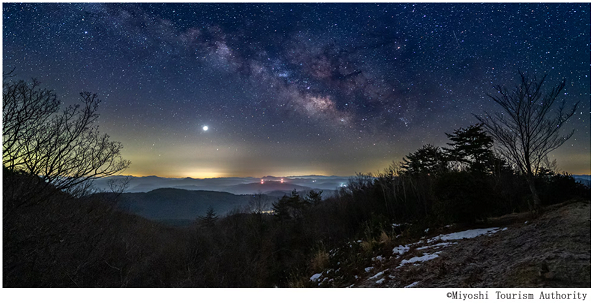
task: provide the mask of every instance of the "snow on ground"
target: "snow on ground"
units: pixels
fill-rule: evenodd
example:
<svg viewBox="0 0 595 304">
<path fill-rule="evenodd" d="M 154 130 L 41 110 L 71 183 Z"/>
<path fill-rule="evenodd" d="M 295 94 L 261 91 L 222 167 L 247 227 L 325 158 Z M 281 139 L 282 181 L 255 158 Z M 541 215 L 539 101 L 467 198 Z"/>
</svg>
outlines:
<svg viewBox="0 0 595 304">
<path fill-rule="evenodd" d="M 374 257 L 373 256 L 372 261 L 379 261 L 381 262 L 385 259 L 380 255 L 376 257 Z"/>
<path fill-rule="evenodd" d="M 410 249 L 409 245 L 404 246 L 400 245 L 394 248 L 393 249 L 393 253 L 398 255 L 402 255 L 410 250 Z"/>
<path fill-rule="evenodd" d="M 407 264 L 421 262 L 423 262 L 437 258 L 441 252 L 440 250 L 439 252 L 431 253 L 433 254 L 424 253 L 423 256 L 417 256 L 410 259 L 402 260 L 399 266 L 395 268 L 397 268 L 397 269 Z"/>
<path fill-rule="evenodd" d="M 432 242 L 440 240 L 448 241 L 451 240 L 458 240 L 463 239 L 474 238 L 481 235 L 488 234 L 492 234 L 497 232 L 506 230 L 507 228 L 492 227 L 494 228 L 475 229 L 458 232 L 448 234 L 444 235 L 439 235 L 427 241 Z"/>
<path fill-rule="evenodd" d="M 313 275 L 312 275 L 310 279 L 310 281 L 315 282 L 322 276 L 322 273 L 318 273 Z"/>
<path fill-rule="evenodd" d="M 444 243 L 439 243 L 427 246 L 424 246 L 416 248 L 418 250 L 433 249 L 435 248 L 448 246 L 453 244 L 457 244 L 457 242 L 442 242 Z"/>
<path fill-rule="evenodd" d="M 416 284 L 417 286 L 419 282 L 415 282 L 413 283 L 412 283 L 404 287 L 405 288 L 411 288 L 416 286 Z"/>
<path fill-rule="evenodd" d="M 442 249 L 457 243 L 455 240 L 474 238 L 483 235 L 490 235 L 498 232 L 508 230 L 504 228 L 492 227 L 494 228 L 474 229 L 447 234 L 443 234 L 427 239 L 424 236 L 420 241 L 405 245 L 400 245 L 392 249 L 395 256 L 385 258 L 380 255 L 372 258 L 372 261 L 376 261 L 384 264 L 385 260 L 397 259 L 401 259 L 403 255 L 411 251 L 412 247 L 417 250 L 429 250 Z M 408 264 L 413 264 L 418 265 L 424 262 L 437 258 L 442 251 L 438 251 L 433 253 L 429 252 L 424 252 L 422 256 L 417 256 L 407 259 L 402 259 L 396 269 L 400 268 Z M 388 273 L 389 268 L 368 278 L 368 280 L 374 281 L 377 285 L 386 282 L 386 278 L 381 278 L 386 272 L 390 281 L 396 277 Z M 321 281 L 323 273 L 316 273 L 310 277 L 310 281 L 315 282 L 320 282 L 319 285 L 329 279 L 326 277 Z M 370 273 L 375 267 L 366 267 L 364 272 Z M 414 282 L 404 287 L 410 288 L 415 286 L 420 282 Z M 351 244 L 357 244 L 363 241 L 361 240 L 348 243 L 351 248 Z M 338 253 L 331 250 L 331 254 Z M 355 279 L 360 279 L 356 274 Z M 330 270 L 325 273 L 329 274 Z M 423 244 L 425 246 L 419 246 Z"/>
<path fill-rule="evenodd" d="M 388 270 L 388 269 L 384 271 L 382 271 L 373 276 L 369 278 L 369 280 L 373 280 L 378 278 L 384 274 L 384 272 Z"/>
</svg>

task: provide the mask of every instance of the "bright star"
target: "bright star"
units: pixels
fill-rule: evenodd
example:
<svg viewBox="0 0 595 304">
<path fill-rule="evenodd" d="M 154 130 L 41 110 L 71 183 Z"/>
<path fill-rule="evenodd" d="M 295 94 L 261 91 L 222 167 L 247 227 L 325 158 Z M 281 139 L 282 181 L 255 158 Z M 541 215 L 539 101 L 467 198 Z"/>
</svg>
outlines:
<svg viewBox="0 0 595 304">
<path fill-rule="evenodd" d="M 209 127 L 205 125 L 205 126 L 202 127 L 203 131 L 208 131 Z"/>
</svg>

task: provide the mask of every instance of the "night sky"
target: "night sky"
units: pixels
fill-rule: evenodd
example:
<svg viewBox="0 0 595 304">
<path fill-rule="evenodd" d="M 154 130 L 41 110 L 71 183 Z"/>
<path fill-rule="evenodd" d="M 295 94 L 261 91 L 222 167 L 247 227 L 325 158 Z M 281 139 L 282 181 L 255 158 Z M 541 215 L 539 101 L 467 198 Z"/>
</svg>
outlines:
<svg viewBox="0 0 595 304">
<path fill-rule="evenodd" d="M 79 91 L 96 92 L 103 101 L 100 107 L 99 129 L 124 144 L 123 157 L 133 162 L 124 175 L 175 177 L 287 176 L 312 174 L 327 175 L 352 175 L 358 172 L 377 172 L 426 144 L 445 146 L 446 134 L 478 122 L 472 115 L 499 110 L 486 94 L 495 92 L 493 85 L 516 85 L 518 70 L 539 76 L 548 73 L 548 89 L 564 78 L 568 81 L 563 96 L 568 103 L 582 102 L 564 130 L 577 129 L 573 138 L 549 156 L 558 162 L 558 169 L 575 174 L 590 174 L 590 76 L 590 3 L 558 4 L 450 4 L 444 3 L 420 4 L 350 4 L 346 3 L 304 4 L 107 4 L 93 3 L 31 4 L 3 3 L 3 70 L 14 70 L 18 79 L 38 78 L 44 87 L 53 89 L 66 105 L 77 101 Z"/>
</svg>

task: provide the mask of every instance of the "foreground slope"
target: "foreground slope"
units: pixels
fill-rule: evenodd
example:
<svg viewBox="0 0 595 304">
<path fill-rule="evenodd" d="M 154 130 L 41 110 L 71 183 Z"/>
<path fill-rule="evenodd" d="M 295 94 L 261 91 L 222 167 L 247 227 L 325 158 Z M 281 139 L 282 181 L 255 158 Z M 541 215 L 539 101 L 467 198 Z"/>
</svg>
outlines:
<svg viewBox="0 0 595 304">
<path fill-rule="evenodd" d="M 395 280 L 387 280 L 385 287 L 402 287 L 418 282 L 414 287 L 500 287 L 504 288 L 523 287 L 531 288 L 544 287 L 590 287 L 591 267 L 591 226 L 590 221 L 591 207 L 590 203 L 581 202 L 553 206 L 540 217 L 534 220 L 520 216 L 499 219 L 501 224 L 509 229 L 492 234 L 470 239 L 459 240 L 457 244 L 444 248 L 437 258 L 427 262 L 420 267 L 410 265 L 394 272 Z M 506 219 L 513 221 L 507 225 Z"/>
<path fill-rule="evenodd" d="M 418 241 L 404 243 L 397 238 L 375 253 L 365 269 L 359 269 L 356 276 L 347 283 L 332 276 L 339 269 L 326 269 L 321 273 L 313 275 L 310 279 L 312 286 L 331 287 L 365 287 L 450 288 L 454 287 L 489 288 L 546 288 L 550 287 L 563 288 L 576 287 L 589 288 L 591 284 L 591 203 L 574 201 L 550 206 L 536 219 L 528 213 L 514 214 L 488 220 L 484 227 L 463 228 L 452 226 L 435 232 L 429 231 L 428 235 Z M 332 283 L 341 281 L 341 284 Z"/>
</svg>

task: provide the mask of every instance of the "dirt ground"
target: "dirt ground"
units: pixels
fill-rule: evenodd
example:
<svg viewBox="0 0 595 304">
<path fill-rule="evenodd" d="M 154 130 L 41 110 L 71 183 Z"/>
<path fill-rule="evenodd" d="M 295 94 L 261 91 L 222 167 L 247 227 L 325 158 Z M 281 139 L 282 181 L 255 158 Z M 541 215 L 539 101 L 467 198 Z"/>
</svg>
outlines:
<svg viewBox="0 0 595 304">
<path fill-rule="evenodd" d="M 382 275 L 362 280 L 353 287 L 404 287 L 413 284 L 417 288 L 446 288 L 450 287 L 493 288 L 545 288 L 549 287 L 562 288 L 572 287 L 579 288 L 591 288 L 591 202 L 568 202 L 548 207 L 539 217 L 534 218 L 528 213 L 511 215 L 489 220 L 485 227 L 504 227 L 508 229 L 489 235 L 484 235 L 469 239 L 458 240 L 456 244 L 441 248 L 437 258 L 418 264 L 408 264 L 402 267 L 398 267 L 402 259 L 423 255 L 423 250 L 411 251 L 408 256 L 388 259 L 376 269 L 385 270 Z M 434 249 L 426 254 L 438 251 Z"/>
</svg>

